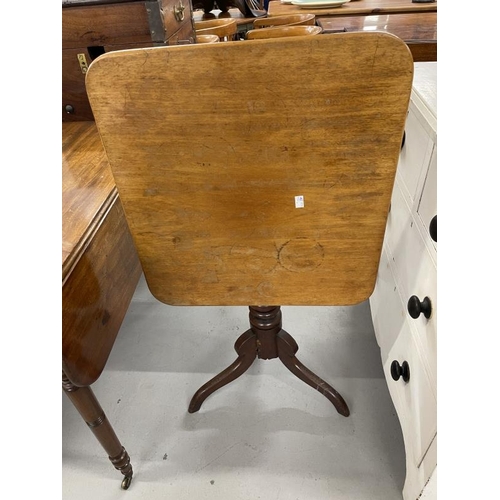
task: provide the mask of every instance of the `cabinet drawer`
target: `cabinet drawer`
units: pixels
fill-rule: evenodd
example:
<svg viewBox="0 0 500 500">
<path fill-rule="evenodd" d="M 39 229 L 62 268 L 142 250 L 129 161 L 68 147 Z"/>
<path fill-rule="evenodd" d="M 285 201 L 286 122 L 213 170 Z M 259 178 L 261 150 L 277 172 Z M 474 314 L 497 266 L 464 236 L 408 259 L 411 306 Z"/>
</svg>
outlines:
<svg viewBox="0 0 500 500">
<path fill-rule="evenodd" d="M 417 211 L 423 230 L 424 237 L 429 247 L 433 251 L 437 251 L 437 243 L 430 236 L 429 228 L 432 220 L 437 214 L 437 144 L 433 151 L 428 170 Z"/>
<path fill-rule="evenodd" d="M 432 151 L 433 146 L 433 142 L 425 128 L 422 124 L 410 103 L 410 107 L 407 118 L 405 128 L 405 141 L 400 153 L 398 167 L 398 176 L 402 181 L 412 206 L 417 194 L 417 190 L 420 183 L 421 175 L 425 176 Z"/>
<path fill-rule="evenodd" d="M 436 496 L 428 495 L 427 497 L 424 493 L 427 484 L 437 466 L 437 433 L 418 468 L 413 466 L 412 459 L 408 454 L 407 459 L 407 472 L 403 492 L 403 498 L 406 500 L 413 500 L 426 498 L 427 500 L 436 499 Z"/>
<path fill-rule="evenodd" d="M 417 340 L 425 353 L 426 351 L 425 365 L 434 387 L 436 387 L 437 375 L 437 276 L 436 263 L 424 241 L 421 233 L 407 206 L 401 191 L 396 184 L 393 195 L 386 236 L 386 245 L 396 283 L 405 317 L 415 331 Z M 417 296 L 421 302 L 427 296 L 431 303 L 431 315 L 428 319 L 422 314 L 416 319 L 411 318 L 408 311 L 408 300 L 413 296 Z"/>
<path fill-rule="evenodd" d="M 122 3 L 67 7 L 62 9 L 62 48 L 65 49 L 89 46 L 129 43 L 140 43 L 152 41 L 147 13 L 144 2 L 138 1 Z"/>
<path fill-rule="evenodd" d="M 388 215 L 384 240 L 384 246 L 388 247 L 388 252 L 391 259 L 392 260 L 394 253 L 398 253 L 398 248 L 402 243 L 403 234 L 412 223 L 411 209 L 408 205 L 405 197 L 403 194 L 400 183 L 396 181 L 392 192 L 390 208 Z"/>
<path fill-rule="evenodd" d="M 392 271 L 387 253 L 384 248 L 382 253 L 374 291 L 370 299 L 370 304 L 371 314 L 377 341 L 381 351 L 382 364 L 386 362 L 387 356 L 398 336 L 406 316 Z"/>
<path fill-rule="evenodd" d="M 416 467 L 420 465 L 437 431 L 436 399 L 433 393 L 429 379 L 423 367 L 419 349 L 412 336 L 410 326 L 405 322 L 397 339 L 384 365 L 384 370 L 390 393 L 399 417 L 407 448 L 407 453 L 411 453 Z M 391 377 L 391 363 L 395 360 L 402 365 L 404 361 L 408 361 L 410 373 L 409 382 L 404 382 L 402 377 L 396 381 Z"/>
</svg>

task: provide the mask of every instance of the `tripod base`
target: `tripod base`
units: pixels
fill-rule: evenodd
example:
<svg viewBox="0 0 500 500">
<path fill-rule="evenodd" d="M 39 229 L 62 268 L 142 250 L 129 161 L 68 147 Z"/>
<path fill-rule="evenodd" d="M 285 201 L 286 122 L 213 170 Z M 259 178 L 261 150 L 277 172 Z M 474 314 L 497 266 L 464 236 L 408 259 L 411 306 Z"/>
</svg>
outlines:
<svg viewBox="0 0 500 500">
<path fill-rule="evenodd" d="M 249 306 L 249 315 L 251 328 L 242 334 L 237 340 L 234 347 L 238 355 L 237 359 L 228 367 L 205 384 L 196 392 L 191 401 L 188 409 L 189 413 L 197 412 L 207 397 L 217 390 L 233 381 L 247 371 L 257 356 L 261 359 L 272 359 L 278 357 L 287 368 L 300 379 L 325 396 L 335 407 L 340 414 L 346 417 L 350 414 L 348 406 L 342 397 L 336 390 L 301 363 L 295 355 L 298 349 L 297 343 L 286 331 L 281 328 L 281 311 L 280 306 L 261 307 Z"/>
</svg>

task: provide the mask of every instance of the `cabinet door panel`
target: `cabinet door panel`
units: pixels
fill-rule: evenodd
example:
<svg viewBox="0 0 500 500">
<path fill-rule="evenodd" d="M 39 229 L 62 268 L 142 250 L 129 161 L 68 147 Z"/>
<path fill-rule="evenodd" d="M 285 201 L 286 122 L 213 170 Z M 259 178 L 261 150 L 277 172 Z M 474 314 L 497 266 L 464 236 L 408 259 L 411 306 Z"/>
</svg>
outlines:
<svg viewBox="0 0 500 500">
<path fill-rule="evenodd" d="M 425 175 L 433 146 L 433 142 L 420 122 L 410 105 L 405 128 L 405 142 L 400 153 L 398 168 L 398 174 L 404 185 L 410 200 L 412 205 L 417 195 L 417 191 L 421 174 Z"/>
<path fill-rule="evenodd" d="M 390 257 L 396 279 L 396 285 L 399 291 L 405 316 L 416 332 L 417 340 L 426 354 L 425 366 L 435 387 L 437 376 L 436 360 L 437 356 L 437 279 L 436 264 L 422 238 L 421 232 L 409 211 L 401 191 L 395 186 L 388 223 L 387 244 L 390 250 Z M 408 311 L 408 301 L 411 296 L 417 296 L 421 302 L 426 297 L 430 298 L 432 311 L 430 318 L 426 318 L 423 313 L 416 319 L 411 318 Z"/>
<path fill-rule="evenodd" d="M 382 253 L 375 288 L 370 300 L 371 313 L 378 344 L 381 350 L 382 363 L 385 363 L 388 354 L 395 342 L 405 320 L 405 313 L 391 268 L 388 255 L 384 248 Z"/>
<path fill-rule="evenodd" d="M 405 322 L 384 366 L 384 370 L 388 383 L 389 390 L 399 416 L 407 447 L 407 452 L 412 454 L 414 465 L 419 466 L 437 431 L 436 402 L 427 373 L 424 369 L 419 350 L 412 336 L 410 326 Z M 410 378 L 408 382 L 404 382 L 402 378 L 396 381 L 391 378 L 391 363 L 395 360 L 401 364 L 406 360 L 410 368 Z"/>
<path fill-rule="evenodd" d="M 415 339 L 419 346 L 421 352 L 425 353 L 424 364 L 431 382 L 434 395 L 437 397 L 437 281 L 436 270 L 428 256 L 424 258 L 424 263 L 421 267 L 421 274 L 412 289 L 407 295 L 402 297 L 403 303 L 406 310 L 406 317 L 415 335 Z M 416 320 L 410 316 L 407 307 L 407 302 L 411 295 L 416 295 L 421 301 L 426 297 L 430 298 L 432 312 L 430 318 L 426 318 L 422 313 Z"/>
<path fill-rule="evenodd" d="M 388 216 L 385 235 L 384 244 L 387 247 L 390 259 L 394 261 L 393 257 L 400 246 L 404 233 L 410 225 L 412 220 L 411 214 L 411 210 L 407 203 L 402 191 L 398 182 L 394 186 L 391 201 L 390 210 Z"/>
<path fill-rule="evenodd" d="M 435 251 L 438 248 L 436 242 L 430 237 L 429 228 L 431 221 L 436 214 L 437 216 L 437 146 L 435 146 L 432 155 L 429 167 L 418 208 L 417 212 L 422 225 L 424 237 L 429 247 Z"/>
</svg>

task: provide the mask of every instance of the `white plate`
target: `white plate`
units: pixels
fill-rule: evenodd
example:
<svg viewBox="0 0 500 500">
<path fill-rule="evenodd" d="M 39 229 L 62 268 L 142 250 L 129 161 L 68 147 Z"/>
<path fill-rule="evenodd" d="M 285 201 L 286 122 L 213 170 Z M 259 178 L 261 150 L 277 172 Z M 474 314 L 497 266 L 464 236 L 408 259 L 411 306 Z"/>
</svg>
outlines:
<svg viewBox="0 0 500 500">
<path fill-rule="evenodd" d="M 315 9 L 328 8 L 334 8 L 339 7 L 346 3 L 350 2 L 352 0 L 291 0 L 291 3 L 301 8 Z"/>
</svg>

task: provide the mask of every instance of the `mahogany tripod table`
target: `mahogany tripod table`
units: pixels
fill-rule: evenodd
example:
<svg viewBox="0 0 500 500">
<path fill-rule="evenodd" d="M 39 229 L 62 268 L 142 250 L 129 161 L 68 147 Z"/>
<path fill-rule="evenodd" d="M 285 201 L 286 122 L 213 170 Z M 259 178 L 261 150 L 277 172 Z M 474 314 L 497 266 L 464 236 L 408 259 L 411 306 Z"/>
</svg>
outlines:
<svg viewBox="0 0 500 500">
<path fill-rule="evenodd" d="M 384 33 L 345 33 L 333 35 L 145 49 L 105 54 L 92 63 L 87 74 L 87 92 L 149 288 L 158 301 L 173 305 L 250 306 L 250 329 L 236 341 L 237 361 L 202 387 L 194 396 L 188 410 L 195 413 L 207 396 L 244 373 L 256 358 L 279 358 L 291 372 L 327 397 L 341 415 L 349 416 L 349 408 L 338 392 L 296 359 L 297 343 L 281 327 L 281 305 L 353 305 L 369 298 L 375 283 L 413 77 L 413 61 L 407 46 L 397 37 Z"/>
</svg>

